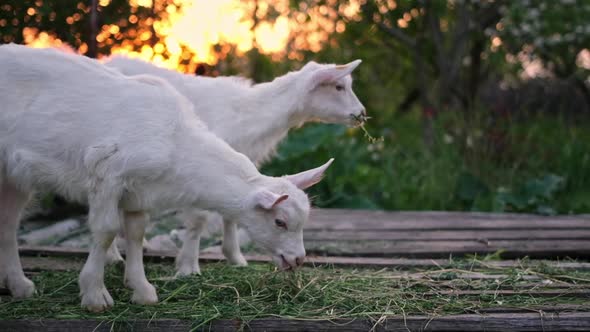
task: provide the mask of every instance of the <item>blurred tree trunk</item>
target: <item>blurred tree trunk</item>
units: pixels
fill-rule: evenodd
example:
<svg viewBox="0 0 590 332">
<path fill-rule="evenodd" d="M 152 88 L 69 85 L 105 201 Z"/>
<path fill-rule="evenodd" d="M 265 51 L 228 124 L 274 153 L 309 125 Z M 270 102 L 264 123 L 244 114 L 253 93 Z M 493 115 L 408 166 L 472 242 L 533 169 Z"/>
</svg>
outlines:
<svg viewBox="0 0 590 332">
<path fill-rule="evenodd" d="M 97 38 L 98 24 L 98 0 L 91 0 L 90 15 L 90 34 L 88 44 L 88 50 L 86 55 L 92 58 L 97 58 L 97 41 L 96 36 Z"/>
<path fill-rule="evenodd" d="M 248 52 L 249 65 L 250 69 L 250 76 L 255 82 L 259 82 L 260 78 L 258 76 L 260 64 L 260 54 L 257 43 L 256 37 L 254 36 L 253 44 L 253 48 Z M 254 0 L 254 8 L 252 16 L 253 22 L 251 29 L 251 31 L 255 31 L 259 23 L 259 19 L 257 15 L 259 8 L 258 0 Z"/>
<path fill-rule="evenodd" d="M 418 41 L 414 49 L 414 61 L 418 84 L 418 89 L 420 92 L 420 97 L 422 129 L 423 142 L 429 147 L 432 147 L 434 143 L 434 127 L 433 122 L 436 111 L 428 95 L 428 91 L 427 80 L 424 65 L 424 55 L 421 46 L 423 41 Z"/>
<path fill-rule="evenodd" d="M 501 17 L 498 9 L 504 1 L 487 2 L 469 1 L 455 1 L 453 9 L 446 11 L 440 8 L 440 2 L 423 0 L 418 0 L 415 7 L 423 14 L 412 35 L 397 26 L 397 22 L 400 14 L 406 14 L 404 11 L 381 13 L 375 1 L 368 1 L 362 8 L 366 20 L 371 21 L 382 31 L 412 52 L 415 72 L 415 85 L 402 104 L 407 110 L 413 101 L 419 101 L 422 114 L 424 142 L 431 147 L 434 141 L 433 121 L 438 113 L 449 108 L 451 104 L 458 105 L 468 120 L 471 115 L 482 76 L 481 54 L 486 46 L 486 37 L 483 32 L 486 28 L 494 27 Z M 444 19 L 446 25 L 453 24 L 442 30 L 442 12 L 446 15 Z M 461 74 L 464 67 L 468 67 L 466 73 Z M 469 56 L 471 62 L 463 63 Z M 413 19 L 419 20 L 420 16 Z"/>
</svg>

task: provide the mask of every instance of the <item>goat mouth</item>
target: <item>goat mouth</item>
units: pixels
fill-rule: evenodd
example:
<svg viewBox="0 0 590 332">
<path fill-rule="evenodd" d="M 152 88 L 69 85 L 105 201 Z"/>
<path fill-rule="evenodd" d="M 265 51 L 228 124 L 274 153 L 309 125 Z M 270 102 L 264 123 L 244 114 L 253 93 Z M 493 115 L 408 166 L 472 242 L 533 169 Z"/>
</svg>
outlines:
<svg viewBox="0 0 590 332">
<path fill-rule="evenodd" d="M 355 126 L 360 126 L 362 125 L 372 117 L 367 116 L 365 112 L 364 112 L 357 115 L 353 114 L 350 114 L 350 117 L 352 121 Z"/>
<path fill-rule="evenodd" d="M 285 258 L 282 254 L 280 255 L 281 261 L 281 269 L 285 271 L 293 271 L 294 269 L 294 268 Z"/>
</svg>

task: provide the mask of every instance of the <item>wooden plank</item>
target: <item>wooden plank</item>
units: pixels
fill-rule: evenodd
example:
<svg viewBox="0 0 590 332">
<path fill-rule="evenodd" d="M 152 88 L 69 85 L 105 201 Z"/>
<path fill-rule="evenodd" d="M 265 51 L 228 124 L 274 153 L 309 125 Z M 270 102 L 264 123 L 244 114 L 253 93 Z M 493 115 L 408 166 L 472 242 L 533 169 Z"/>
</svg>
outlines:
<svg viewBox="0 0 590 332">
<path fill-rule="evenodd" d="M 442 290 L 421 293 L 421 297 L 458 296 L 500 296 L 504 297 L 509 296 L 551 297 L 585 298 L 590 299 L 590 289 L 587 288 L 588 285 L 562 285 L 558 284 L 550 285 L 539 283 L 514 284 L 510 285 L 499 285 L 497 290 L 492 291 L 488 290 L 473 289 L 467 284 L 461 284 L 456 282 L 463 277 L 458 275 L 453 281 L 435 281 L 435 286 Z M 0 288 L 0 296 L 10 296 L 10 291 L 6 288 Z M 418 280 L 417 276 L 409 277 L 409 279 Z M 478 279 L 470 279 L 473 281 Z M 590 306 L 587 310 L 590 311 Z M 29 274 L 27 277 L 31 277 Z M 452 288 L 452 290 L 447 289 Z"/>
<path fill-rule="evenodd" d="M 76 260 L 51 257 L 27 256 L 21 256 L 21 264 L 25 272 L 52 271 L 81 270 L 84 263 L 84 261 L 80 259 L 76 259 Z"/>
<path fill-rule="evenodd" d="M 462 270 L 447 269 L 435 270 L 415 272 L 410 272 L 402 270 L 389 272 L 387 278 L 392 279 L 434 279 L 438 278 L 442 275 L 446 275 L 449 273 L 454 273 L 454 279 L 475 280 L 493 280 L 514 279 L 514 276 L 506 274 L 474 272 L 466 272 Z M 24 271 L 29 275 L 37 273 L 40 271 L 79 271 L 83 267 L 84 261 L 80 259 L 74 260 L 67 260 L 62 258 L 50 257 L 28 256 L 22 256 L 21 263 Z M 544 279 L 536 275 L 521 275 L 518 280 L 529 281 L 541 280 Z M 573 286 L 567 283 L 567 287 L 573 287 Z"/>
<path fill-rule="evenodd" d="M 588 304 L 555 303 L 550 305 L 536 305 L 528 304 L 522 307 L 516 306 L 499 307 L 481 308 L 477 308 L 475 314 L 495 313 L 515 313 L 522 312 L 535 313 L 562 312 L 586 312 L 590 313 L 590 305 Z"/>
<path fill-rule="evenodd" d="M 363 267 L 372 267 L 379 268 L 388 267 L 405 268 L 428 267 L 446 267 L 455 263 L 448 259 L 419 259 L 397 258 L 363 257 L 309 256 L 306 259 L 306 265 L 325 265 Z M 79 248 L 53 247 L 41 246 L 21 246 L 19 249 L 21 256 L 37 256 L 68 257 L 77 257 L 86 258 L 88 254 L 87 250 Z M 590 270 L 590 263 L 586 262 L 539 260 L 534 260 L 527 263 L 529 265 L 541 264 L 555 268 L 571 270 Z M 499 261 L 474 261 L 469 264 L 475 267 L 480 266 L 484 266 L 490 268 L 504 268 L 521 267 L 523 263 L 518 261 L 511 260 Z M 148 251 L 143 255 L 149 260 L 155 260 L 174 261 L 177 252 L 166 251 L 158 252 Z M 200 253 L 200 261 L 205 263 L 210 262 L 216 262 L 226 260 L 222 254 Z M 271 262 L 271 259 L 267 256 L 244 255 L 247 260 L 253 262 Z"/>
<path fill-rule="evenodd" d="M 415 272 L 410 272 L 402 270 L 388 272 L 386 278 L 390 279 L 423 280 L 433 280 L 438 288 L 469 289 L 478 289 L 482 281 L 491 280 L 501 281 L 507 279 L 513 280 L 514 276 L 505 274 L 475 272 L 467 272 L 457 269 L 443 269 Z M 80 271 L 83 265 L 83 260 L 79 259 L 66 259 L 53 257 L 23 256 L 21 262 L 24 270 L 27 277 L 31 277 L 39 271 L 64 271 L 69 270 Z M 519 278 L 520 282 L 507 284 L 500 283 L 497 285 L 498 289 L 527 289 L 528 291 L 568 289 L 569 290 L 590 288 L 589 284 L 578 284 L 574 285 L 556 280 L 549 282 L 543 278 L 537 275 L 521 275 Z M 0 288 L 0 295 L 9 295 L 8 290 Z M 517 262 L 512 262 L 515 266 Z M 502 262 L 492 262 L 495 263 L 504 263 Z M 440 264 L 435 267 L 441 267 Z M 448 278 L 452 275 L 452 279 Z"/>
<path fill-rule="evenodd" d="M 328 241 L 332 240 L 343 241 L 361 241 L 384 240 L 409 241 L 434 241 L 475 240 L 484 242 L 498 240 L 532 240 L 539 239 L 562 240 L 590 240 L 590 229 L 582 229 L 574 232 L 570 229 L 563 230 L 545 229 L 519 230 L 498 230 L 494 229 L 468 230 L 461 229 L 455 230 L 388 230 L 304 230 L 304 239 L 307 241 Z"/>
<path fill-rule="evenodd" d="M 500 290 L 450 290 L 427 292 L 422 293 L 422 296 L 426 297 L 443 296 L 518 296 L 543 297 L 557 297 L 590 298 L 590 289 L 567 289 L 531 290 L 498 289 Z"/>
<path fill-rule="evenodd" d="M 490 254 L 502 250 L 505 258 L 523 257 L 527 256 L 535 258 L 564 257 L 590 257 L 590 241 L 576 240 L 567 241 L 557 240 L 535 240 L 521 241 L 501 240 L 497 241 L 488 241 L 483 243 L 479 241 L 368 241 L 362 242 L 340 241 L 306 241 L 306 252 L 316 254 L 325 253 L 329 255 L 380 257 L 396 256 L 421 258 L 426 257 L 446 257 L 450 254 L 457 256 L 471 254 Z"/>
<path fill-rule="evenodd" d="M 475 314 L 467 314 L 436 317 L 422 316 L 411 316 L 403 317 L 395 316 L 387 317 L 377 323 L 372 321 L 356 319 L 314 320 L 304 320 L 272 318 L 264 318 L 252 320 L 246 323 L 238 320 L 216 320 L 202 326 L 198 331 L 234 331 L 243 327 L 244 331 L 365 331 L 373 329 L 377 331 L 459 331 L 505 331 L 509 330 L 528 331 L 586 331 L 590 329 L 590 313 L 584 312 L 575 312 L 571 313 L 494 313 L 481 315 Z M 169 319 L 155 320 L 139 320 L 118 322 L 94 320 L 59 320 L 46 319 L 42 320 L 6 320 L 0 321 L 0 330 L 5 331 L 23 332 L 92 331 L 108 331 L 131 330 L 154 332 L 159 331 L 175 332 L 180 331 L 188 331 L 197 324 L 186 321 Z"/>
<path fill-rule="evenodd" d="M 483 308 L 475 309 L 474 313 L 480 314 L 489 313 L 516 313 L 523 312 L 521 313 L 560 312 L 590 312 L 590 305 L 572 304 L 555 304 L 550 306 L 542 305 L 528 305 L 525 307 L 501 307 Z"/>
<path fill-rule="evenodd" d="M 305 225 L 305 229 L 310 230 L 322 229 L 327 230 L 382 230 L 386 229 L 395 230 L 409 230 L 413 229 L 425 230 L 460 229 L 468 230 L 487 229 L 497 230 L 502 229 L 519 229 L 523 230 L 542 229 L 550 229 L 561 230 L 565 229 L 586 230 L 590 229 L 590 215 L 566 216 L 544 216 L 521 214 L 506 214 L 426 211 L 422 212 L 393 212 L 358 210 L 324 209 L 314 209 L 311 214 L 309 223 Z"/>
<path fill-rule="evenodd" d="M 430 259 L 426 258 L 422 259 L 398 258 L 360 257 L 324 256 L 311 256 L 306 258 L 306 263 L 311 264 L 328 264 L 338 266 L 351 266 L 383 268 L 384 267 L 394 267 L 404 269 L 422 267 L 447 267 L 457 263 L 449 259 Z M 526 263 L 531 265 L 540 264 L 550 267 L 568 270 L 590 270 L 590 263 L 583 262 L 567 261 L 537 260 L 533 260 Z M 522 267 L 523 263 L 517 260 L 479 261 L 474 260 L 469 264 L 474 267 L 507 268 Z"/>
</svg>

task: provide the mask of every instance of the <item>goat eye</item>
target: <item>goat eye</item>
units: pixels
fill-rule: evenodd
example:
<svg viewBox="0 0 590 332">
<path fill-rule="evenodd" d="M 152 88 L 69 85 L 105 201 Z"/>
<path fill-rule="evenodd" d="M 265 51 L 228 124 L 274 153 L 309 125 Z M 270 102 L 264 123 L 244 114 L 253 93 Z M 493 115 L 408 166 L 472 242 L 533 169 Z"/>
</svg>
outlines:
<svg viewBox="0 0 590 332">
<path fill-rule="evenodd" d="M 337 85 L 335 86 L 337 91 L 342 91 L 344 90 L 344 86 L 340 85 Z"/>
<path fill-rule="evenodd" d="M 287 225 L 285 221 L 279 219 L 275 219 L 275 225 L 280 228 L 282 228 L 286 230 L 287 229 Z"/>
</svg>

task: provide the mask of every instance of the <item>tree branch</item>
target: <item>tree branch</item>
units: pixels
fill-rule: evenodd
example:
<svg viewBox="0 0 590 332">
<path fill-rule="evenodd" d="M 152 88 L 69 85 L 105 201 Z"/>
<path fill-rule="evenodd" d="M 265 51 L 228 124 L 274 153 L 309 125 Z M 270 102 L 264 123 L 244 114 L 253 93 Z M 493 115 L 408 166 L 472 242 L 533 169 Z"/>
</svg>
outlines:
<svg viewBox="0 0 590 332">
<path fill-rule="evenodd" d="M 432 40 L 435 46 L 436 50 L 436 59 L 439 71 L 442 75 L 445 70 L 447 66 L 446 57 L 446 52 L 444 47 L 443 38 L 442 32 L 440 28 L 440 19 L 435 13 L 433 9 L 433 1 L 425 1 L 423 0 L 419 2 L 425 10 L 425 18 L 428 23 L 432 37 Z"/>
<path fill-rule="evenodd" d="M 451 66 L 450 75 L 452 80 L 454 78 L 459 68 L 461 61 L 461 57 L 464 52 L 464 48 L 467 42 L 468 38 L 470 20 L 469 21 L 470 14 L 466 3 L 462 3 L 458 10 L 458 19 L 454 30 L 453 37 L 452 48 L 450 52 Z"/>
<path fill-rule="evenodd" d="M 499 0 L 491 4 L 486 8 L 482 8 L 476 15 L 476 23 L 479 23 L 480 30 L 484 30 L 492 25 L 495 25 L 502 17 L 499 9 L 504 2 L 505 1 Z"/>
<path fill-rule="evenodd" d="M 387 33 L 401 42 L 412 48 L 416 48 L 416 40 L 412 38 L 408 35 L 399 29 L 395 27 L 389 27 L 384 24 L 381 22 L 376 25 L 381 29 L 379 30 L 381 30 Z"/>
</svg>

